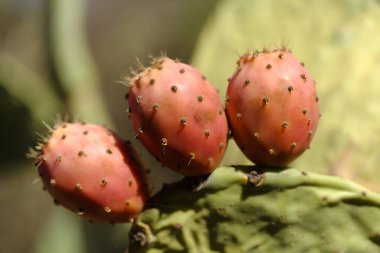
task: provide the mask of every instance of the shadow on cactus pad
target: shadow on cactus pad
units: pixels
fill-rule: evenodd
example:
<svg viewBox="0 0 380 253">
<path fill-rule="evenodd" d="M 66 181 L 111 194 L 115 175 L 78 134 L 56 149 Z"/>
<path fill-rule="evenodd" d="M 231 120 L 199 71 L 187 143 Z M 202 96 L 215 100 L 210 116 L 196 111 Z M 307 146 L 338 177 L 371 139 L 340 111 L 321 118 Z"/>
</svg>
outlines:
<svg viewBox="0 0 380 253">
<path fill-rule="evenodd" d="M 373 221 L 380 220 L 380 195 L 372 192 L 353 182 L 336 177 L 327 176 L 290 169 L 279 172 L 272 172 L 258 167 L 241 166 L 237 167 L 220 167 L 208 177 L 198 178 L 186 178 L 180 182 L 165 187 L 152 198 L 147 208 L 136 220 L 130 234 L 131 243 L 129 252 L 279 252 L 285 253 L 310 252 L 380 252 L 380 227 Z"/>
</svg>

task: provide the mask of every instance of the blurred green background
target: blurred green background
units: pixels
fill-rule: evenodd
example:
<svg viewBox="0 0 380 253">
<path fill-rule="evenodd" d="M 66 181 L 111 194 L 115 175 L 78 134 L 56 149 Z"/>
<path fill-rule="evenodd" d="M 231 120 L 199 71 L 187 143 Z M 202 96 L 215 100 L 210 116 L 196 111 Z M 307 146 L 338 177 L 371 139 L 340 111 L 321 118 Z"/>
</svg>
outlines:
<svg viewBox="0 0 380 253">
<path fill-rule="evenodd" d="M 0 205 L 0 252 L 71 253 L 123 252 L 128 243 L 128 225 L 91 224 L 60 208 L 54 207 L 51 199 L 43 190 L 31 161 L 25 158 L 28 147 L 33 146 L 37 138 L 35 132 L 42 131 L 42 120 L 51 124 L 58 114 L 68 114 L 85 121 L 108 125 L 127 139 L 134 135 L 125 113 L 126 105 L 124 98 L 126 87 L 117 83 L 121 75 L 136 65 L 136 58 L 146 65 L 150 55 L 158 55 L 165 50 L 169 56 L 193 63 L 218 89 L 223 100 L 228 77 L 233 73 L 237 58 L 248 50 L 287 45 L 306 66 L 317 81 L 322 116 L 319 127 L 311 148 L 302 158 L 296 161 L 295 166 L 323 173 L 343 176 L 361 183 L 372 189 L 379 190 L 380 108 L 380 9 L 378 0 L 197 0 L 162 0 L 158 1 L 140 0 L 0 0 Z M 161 177 L 171 180 L 179 177 L 173 173 L 164 172 L 142 148 L 138 142 L 134 142 L 148 167 L 152 169 L 155 178 Z M 249 164 L 231 140 L 224 164 Z"/>
</svg>

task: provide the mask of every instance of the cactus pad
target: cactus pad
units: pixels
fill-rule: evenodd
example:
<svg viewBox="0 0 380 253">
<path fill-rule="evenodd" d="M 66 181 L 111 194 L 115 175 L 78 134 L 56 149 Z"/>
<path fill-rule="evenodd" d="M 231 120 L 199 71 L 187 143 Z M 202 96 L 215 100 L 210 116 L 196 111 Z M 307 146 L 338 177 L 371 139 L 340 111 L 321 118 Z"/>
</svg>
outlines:
<svg viewBox="0 0 380 253">
<path fill-rule="evenodd" d="M 217 169 L 207 178 L 186 178 L 180 182 L 166 187 L 150 200 L 149 206 L 136 220 L 130 235 L 131 241 L 130 252 L 236 252 L 340 252 L 380 252 L 380 226 L 373 221 L 380 220 L 380 196 L 355 183 L 338 177 L 326 176 L 290 169 L 280 172 L 265 171 L 258 167 L 241 166 L 239 167 L 222 167 Z"/>
</svg>

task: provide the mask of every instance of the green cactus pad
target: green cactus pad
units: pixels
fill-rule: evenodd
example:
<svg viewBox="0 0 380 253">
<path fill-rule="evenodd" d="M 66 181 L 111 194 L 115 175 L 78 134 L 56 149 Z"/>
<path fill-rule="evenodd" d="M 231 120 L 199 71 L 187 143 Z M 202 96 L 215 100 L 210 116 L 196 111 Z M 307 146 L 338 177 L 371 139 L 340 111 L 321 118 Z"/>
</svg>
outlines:
<svg viewBox="0 0 380 253">
<path fill-rule="evenodd" d="M 192 253 L 225 252 L 235 253 L 240 252 L 280 252 L 284 253 L 341 252 L 349 253 L 362 252 L 380 252 L 380 224 L 376 221 L 380 220 L 380 195 L 372 192 L 355 183 L 338 177 L 326 176 L 290 169 L 279 172 L 264 171 L 263 168 L 246 166 L 237 167 L 220 167 L 207 178 L 186 178 L 180 182 L 166 187 L 151 200 L 147 209 L 137 219 L 130 234 L 131 243 L 130 252 L 147 252 L 151 253 L 168 252 L 188 252 Z"/>
</svg>

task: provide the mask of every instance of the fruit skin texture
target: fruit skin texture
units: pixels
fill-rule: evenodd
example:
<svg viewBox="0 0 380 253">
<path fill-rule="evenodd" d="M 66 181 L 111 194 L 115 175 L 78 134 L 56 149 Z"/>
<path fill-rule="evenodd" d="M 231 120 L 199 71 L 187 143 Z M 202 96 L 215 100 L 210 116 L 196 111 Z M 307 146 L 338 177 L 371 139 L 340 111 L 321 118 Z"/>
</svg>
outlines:
<svg viewBox="0 0 380 253">
<path fill-rule="evenodd" d="M 142 172 L 143 168 L 135 152 L 114 133 L 104 127 L 90 124 L 70 123 L 60 123 L 54 128 L 46 143 L 40 146 L 41 152 L 36 158 L 36 164 L 45 188 L 54 199 L 55 203 L 63 206 L 74 212 L 91 220 L 114 222 L 126 222 L 135 217 L 141 212 L 148 197 L 148 193 Z"/>
<path fill-rule="evenodd" d="M 298 62 L 288 49 L 260 53 L 248 54 L 241 57 L 238 62 L 238 68 L 230 79 L 226 96 L 226 111 L 234 139 L 239 147 L 250 160 L 259 165 L 283 167 L 290 163 L 300 155 L 308 148 L 316 130 L 320 116 L 316 91 L 314 81 L 302 63 Z"/>
<path fill-rule="evenodd" d="M 128 80 L 129 91 L 128 95 L 129 115 L 138 138 L 151 154 L 165 166 L 184 175 L 191 176 L 207 174 L 217 167 L 223 157 L 227 144 L 228 126 L 224 109 L 215 89 L 196 69 L 189 65 L 164 57 L 153 59 L 152 65 Z"/>
</svg>

